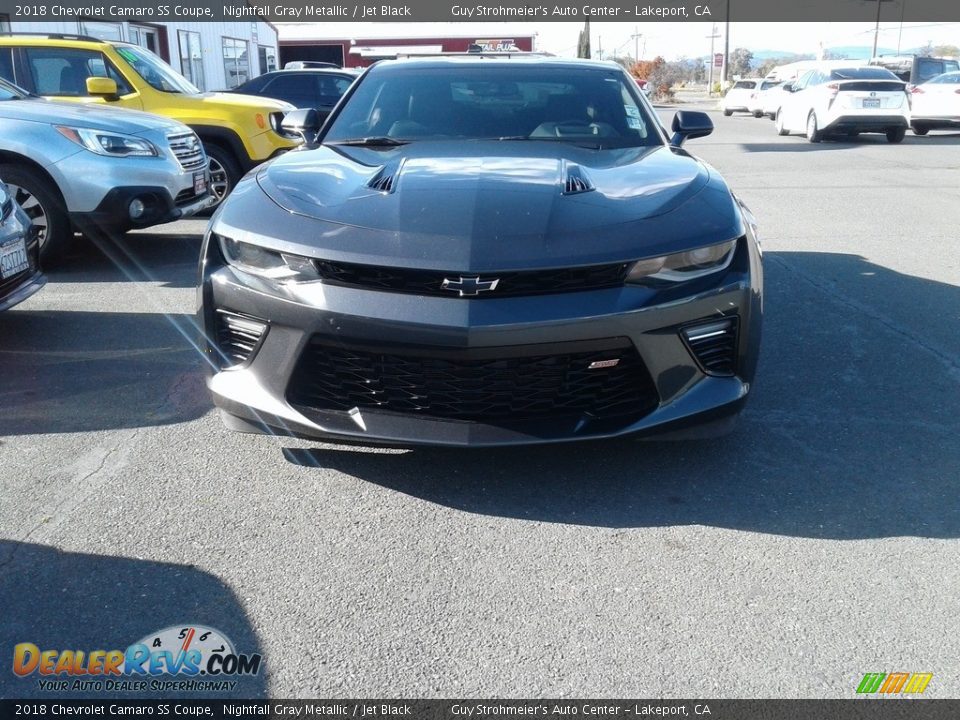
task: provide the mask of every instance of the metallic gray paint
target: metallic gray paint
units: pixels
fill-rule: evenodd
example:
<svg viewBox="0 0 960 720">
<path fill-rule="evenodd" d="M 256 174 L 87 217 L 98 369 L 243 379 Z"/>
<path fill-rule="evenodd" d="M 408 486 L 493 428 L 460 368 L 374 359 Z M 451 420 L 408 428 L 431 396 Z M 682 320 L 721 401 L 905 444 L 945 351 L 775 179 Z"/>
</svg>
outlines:
<svg viewBox="0 0 960 720">
<path fill-rule="evenodd" d="M 749 392 L 755 371 L 762 314 L 762 262 L 752 218 L 712 168 L 665 141 L 656 147 L 596 152 L 560 143 L 516 142 L 419 142 L 388 150 L 325 147 L 289 153 L 245 178 L 211 220 L 210 231 L 279 251 L 315 258 L 496 277 L 496 271 L 568 267 L 635 260 L 741 238 L 732 266 L 710 278 L 665 288 L 631 285 L 610 289 L 497 299 L 494 292 L 481 299 L 403 294 L 314 282 L 281 283 L 226 265 L 208 232 L 201 265 L 200 314 L 209 339 L 213 337 L 213 312 L 218 307 L 266 319 L 270 327 L 256 354 L 240 366 L 220 370 L 214 344 L 209 345 L 213 373 L 209 385 L 215 402 L 234 429 L 371 443 L 491 446 L 663 432 L 737 413 Z M 315 333 L 335 342 L 372 341 L 384 344 L 476 348 L 627 337 L 633 342 L 654 380 L 661 401 L 647 417 L 612 431 L 591 429 L 589 422 L 510 428 L 361 409 L 352 413 L 298 410 L 286 402 L 287 384 L 299 356 Z M 681 339 L 678 329 L 693 321 L 735 314 L 740 318 L 737 375 L 717 378 L 704 372 Z M 596 186 L 593 192 L 563 195 L 563 172 L 566 164 L 577 164 Z M 388 165 L 398 178 L 389 194 L 368 188 L 368 181 Z"/>
</svg>

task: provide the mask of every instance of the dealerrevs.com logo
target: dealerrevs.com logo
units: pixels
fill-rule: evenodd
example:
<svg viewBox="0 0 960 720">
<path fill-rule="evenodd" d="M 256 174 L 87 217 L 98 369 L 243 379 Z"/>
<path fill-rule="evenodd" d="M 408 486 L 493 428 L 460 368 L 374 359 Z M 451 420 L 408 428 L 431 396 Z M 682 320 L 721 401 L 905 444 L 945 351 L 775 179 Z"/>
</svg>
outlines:
<svg viewBox="0 0 960 720">
<path fill-rule="evenodd" d="M 215 629 L 198 625 L 170 627 L 147 636 L 123 650 L 71 650 L 43 649 L 30 642 L 19 643 L 14 647 L 13 672 L 22 678 L 37 676 L 40 690 L 63 691 L 150 691 L 234 690 L 238 683 L 234 678 L 258 675 L 262 662 L 261 654 L 239 654 L 227 636 Z"/>
</svg>

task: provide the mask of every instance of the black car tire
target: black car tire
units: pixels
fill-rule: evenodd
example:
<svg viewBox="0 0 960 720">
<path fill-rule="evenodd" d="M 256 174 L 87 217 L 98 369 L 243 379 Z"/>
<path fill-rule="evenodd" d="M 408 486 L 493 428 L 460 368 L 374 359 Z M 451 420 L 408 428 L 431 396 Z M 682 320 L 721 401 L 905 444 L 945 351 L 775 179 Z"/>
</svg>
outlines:
<svg viewBox="0 0 960 720">
<path fill-rule="evenodd" d="M 818 125 L 816 115 L 813 111 L 808 116 L 807 122 L 806 135 L 807 138 L 810 143 L 820 143 L 823 138 L 823 134 Z"/>
<path fill-rule="evenodd" d="M 762 118 L 764 114 L 762 111 L 754 111 L 753 113 L 753 117 L 756 118 Z"/>
<path fill-rule="evenodd" d="M 901 127 L 886 131 L 886 136 L 888 143 L 894 144 L 902 142 L 906 134 L 906 128 Z"/>
<path fill-rule="evenodd" d="M 930 128 L 924 125 L 916 124 L 912 126 L 913 133 L 918 136 L 923 136 L 928 134 Z"/>
<path fill-rule="evenodd" d="M 214 209 L 231 192 L 240 178 L 240 170 L 232 154 L 221 146 L 210 142 L 204 142 L 204 149 L 209 159 L 210 175 L 210 191 L 217 199 Z"/>
<path fill-rule="evenodd" d="M 0 176 L 11 190 L 11 194 L 35 224 L 41 225 L 40 236 L 40 254 L 42 262 L 51 264 L 65 253 L 73 239 L 73 228 L 62 197 L 57 187 L 46 177 L 26 166 L 14 164 L 0 164 Z"/>
<path fill-rule="evenodd" d="M 733 112 L 732 110 L 725 110 L 727 109 L 723 110 L 723 115 L 727 117 L 732 116 Z"/>
</svg>

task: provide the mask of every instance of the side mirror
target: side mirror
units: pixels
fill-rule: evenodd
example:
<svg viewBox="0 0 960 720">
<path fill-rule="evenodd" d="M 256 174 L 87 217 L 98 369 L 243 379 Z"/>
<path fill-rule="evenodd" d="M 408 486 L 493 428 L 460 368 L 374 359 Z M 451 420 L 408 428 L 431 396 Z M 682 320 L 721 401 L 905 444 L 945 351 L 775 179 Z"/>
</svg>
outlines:
<svg viewBox="0 0 960 720">
<path fill-rule="evenodd" d="M 787 82 L 789 83 L 785 83 L 781 86 L 784 91 L 793 93 L 795 89 L 795 86 L 793 82 Z"/>
<path fill-rule="evenodd" d="M 305 145 L 310 146 L 314 145 L 319 131 L 322 125 L 322 121 L 316 109 L 312 108 L 302 108 L 288 112 L 284 117 L 281 123 L 281 130 L 290 135 L 298 135 L 303 138 Z"/>
<path fill-rule="evenodd" d="M 111 78 L 94 76 L 87 78 L 85 83 L 87 94 L 94 97 L 103 97 L 108 100 L 115 100 L 118 96 L 118 87 L 116 81 Z"/>
<path fill-rule="evenodd" d="M 671 145 L 679 147 L 688 139 L 708 136 L 713 132 L 714 126 L 709 116 L 705 113 L 697 111 L 678 111 L 675 115 L 672 122 L 672 132 Z"/>
</svg>

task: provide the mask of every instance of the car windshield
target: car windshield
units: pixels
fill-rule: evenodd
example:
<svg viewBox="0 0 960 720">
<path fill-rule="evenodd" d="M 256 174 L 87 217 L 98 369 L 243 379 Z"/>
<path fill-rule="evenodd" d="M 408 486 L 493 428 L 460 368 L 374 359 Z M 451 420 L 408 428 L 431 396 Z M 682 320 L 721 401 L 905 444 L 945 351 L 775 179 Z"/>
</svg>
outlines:
<svg viewBox="0 0 960 720">
<path fill-rule="evenodd" d="M 0 101 L 22 99 L 28 97 L 28 93 L 27 93 L 16 86 L 1 79 L 0 80 Z"/>
<path fill-rule="evenodd" d="M 550 66 L 523 66 L 505 61 L 480 65 L 390 67 L 372 71 L 363 78 L 325 134 L 324 143 L 331 144 L 380 139 L 385 147 L 398 141 L 459 140 L 497 140 L 565 142 L 595 149 L 649 146 L 663 143 L 655 121 L 642 101 L 635 95 L 628 77 L 617 68 L 577 67 L 569 64 Z"/>
<path fill-rule="evenodd" d="M 137 46 L 124 45 L 115 47 L 119 56 L 129 64 L 131 68 L 153 88 L 162 92 L 188 94 L 196 94 L 201 91 L 157 56 L 145 49 Z"/>
</svg>

